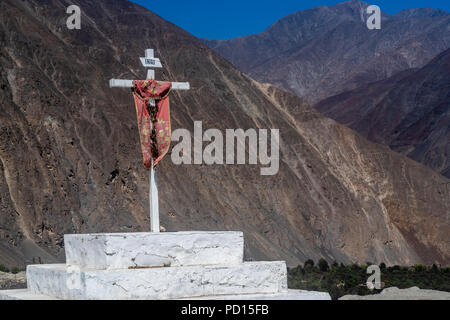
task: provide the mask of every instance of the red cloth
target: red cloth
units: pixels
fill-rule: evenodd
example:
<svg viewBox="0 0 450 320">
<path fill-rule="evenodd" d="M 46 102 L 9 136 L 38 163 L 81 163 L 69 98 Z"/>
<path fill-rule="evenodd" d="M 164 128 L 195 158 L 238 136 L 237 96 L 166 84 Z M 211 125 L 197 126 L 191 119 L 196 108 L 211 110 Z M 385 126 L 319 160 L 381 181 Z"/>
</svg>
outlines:
<svg viewBox="0 0 450 320">
<path fill-rule="evenodd" d="M 170 109 L 168 96 L 171 89 L 171 82 L 161 82 L 153 80 L 134 80 L 133 94 L 136 108 L 141 147 L 143 158 L 144 166 L 147 170 L 151 169 L 152 158 L 154 161 L 154 167 L 158 164 L 167 153 L 169 149 L 171 141 Z M 151 106 L 149 100 L 154 99 L 156 103 L 155 107 Z M 152 121 L 154 123 L 153 130 L 151 125 Z"/>
</svg>

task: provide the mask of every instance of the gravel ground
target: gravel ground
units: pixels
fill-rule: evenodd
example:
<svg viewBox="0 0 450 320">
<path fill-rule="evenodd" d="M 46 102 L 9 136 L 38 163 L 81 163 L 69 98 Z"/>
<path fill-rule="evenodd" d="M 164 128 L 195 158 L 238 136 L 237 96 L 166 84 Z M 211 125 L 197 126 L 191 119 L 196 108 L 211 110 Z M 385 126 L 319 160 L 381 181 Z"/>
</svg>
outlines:
<svg viewBox="0 0 450 320">
<path fill-rule="evenodd" d="M 16 274 L 0 272 L 0 290 L 19 289 L 23 289 L 27 287 L 26 282 L 26 273 L 24 272 L 20 272 Z"/>
</svg>

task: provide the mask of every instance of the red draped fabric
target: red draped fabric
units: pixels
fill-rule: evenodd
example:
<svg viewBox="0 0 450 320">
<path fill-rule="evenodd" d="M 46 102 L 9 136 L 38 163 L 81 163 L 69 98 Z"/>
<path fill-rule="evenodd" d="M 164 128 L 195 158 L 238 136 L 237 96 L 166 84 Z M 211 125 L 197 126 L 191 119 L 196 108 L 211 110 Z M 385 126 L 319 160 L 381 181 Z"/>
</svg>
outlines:
<svg viewBox="0 0 450 320">
<path fill-rule="evenodd" d="M 137 80 L 133 82 L 134 86 L 133 91 L 137 115 L 141 147 L 143 158 L 144 166 L 147 170 L 151 169 L 152 158 L 154 161 L 154 167 L 158 164 L 167 153 L 169 149 L 171 141 L 171 127 L 170 118 L 169 93 L 171 89 L 171 82 L 161 82 L 153 80 Z M 155 100 L 156 104 L 154 107 L 149 104 L 151 99 Z"/>
</svg>

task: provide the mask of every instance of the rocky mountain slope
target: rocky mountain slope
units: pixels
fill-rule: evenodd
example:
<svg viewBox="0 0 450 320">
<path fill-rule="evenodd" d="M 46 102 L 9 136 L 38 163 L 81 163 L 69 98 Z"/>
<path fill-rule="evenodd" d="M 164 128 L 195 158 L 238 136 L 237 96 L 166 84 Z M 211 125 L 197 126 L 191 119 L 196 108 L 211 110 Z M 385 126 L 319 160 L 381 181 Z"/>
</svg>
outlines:
<svg viewBox="0 0 450 320">
<path fill-rule="evenodd" d="M 438 172 L 450 177 L 450 49 L 439 55 L 423 68 L 419 70 L 408 70 L 384 80 L 359 87 L 354 90 L 331 97 L 320 102 L 315 107 L 324 114 L 354 129 L 373 141 L 387 145 L 391 148 L 429 166 Z"/>
<path fill-rule="evenodd" d="M 205 43 L 230 61 L 239 69 L 259 81 L 269 83 L 286 90 L 306 99 L 311 103 L 316 103 L 330 96 L 353 89 L 362 84 L 384 79 L 404 70 L 423 66 L 440 53 L 450 47 L 450 13 L 429 8 L 421 9 L 409 9 L 394 15 L 383 14 L 381 30 L 369 30 L 366 25 L 367 17 L 366 9 L 369 4 L 356 0 L 352 0 L 329 7 L 319 7 L 294 13 L 278 21 L 261 33 L 228 40 L 204 40 Z"/>
<path fill-rule="evenodd" d="M 166 67 L 156 75 L 163 80 L 190 81 L 192 88 L 189 92 L 171 92 L 172 129 L 185 128 L 193 132 L 193 121 L 203 121 L 204 129 L 253 128 L 280 128 L 280 173 L 274 176 L 260 176 L 260 166 L 238 165 L 174 165 L 168 157 L 159 166 L 160 209 L 162 224 L 169 230 L 242 230 L 245 234 L 247 259 L 286 259 L 290 265 L 321 257 L 344 262 L 384 262 L 388 264 L 450 263 L 449 243 L 450 181 L 422 165 L 379 145 L 369 142 L 360 135 L 315 111 L 298 97 L 252 80 L 189 34 L 152 13 L 127 1 L 78 1 L 83 13 L 81 30 L 68 30 L 66 9 L 71 3 L 65 0 L 27 1 L 4 0 L 0 4 L 0 262 L 9 266 L 27 263 L 63 261 L 63 235 L 67 233 L 83 233 L 149 230 L 147 173 L 142 167 L 135 112 L 130 90 L 109 88 L 108 81 L 111 77 L 137 79 L 146 75 L 137 58 L 148 48 L 154 48 Z"/>
</svg>

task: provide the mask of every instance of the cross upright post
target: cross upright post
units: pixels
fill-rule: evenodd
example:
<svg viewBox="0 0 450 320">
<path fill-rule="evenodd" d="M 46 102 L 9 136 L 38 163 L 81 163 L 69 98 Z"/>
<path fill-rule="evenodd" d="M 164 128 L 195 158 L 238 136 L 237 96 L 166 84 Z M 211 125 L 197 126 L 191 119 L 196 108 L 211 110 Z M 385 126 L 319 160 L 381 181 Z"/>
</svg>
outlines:
<svg viewBox="0 0 450 320">
<path fill-rule="evenodd" d="M 159 203 L 157 183 L 157 175 L 154 167 L 154 163 L 152 158 L 151 168 L 149 171 L 149 193 L 150 229 L 152 233 L 158 233 L 161 231 L 159 214 Z M 143 66 L 149 68 L 147 71 L 147 80 L 155 80 L 155 70 L 152 68 L 162 68 L 162 65 L 159 59 L 154 57 L 154 49 L 147 49 L 145 52 L 145 57 L 140 59 Z M 110 87 L 133 88 L 133 80 L 111 79 L 110 82 Z M 191 85 L 187 82 L 172 82 L 172 90 L 189 90 Z M 155 106 L 155 100 L 151 99 L 149 102 L 151 106 Z M 153 123 L 152 122 L 151 128 L 152 130 Z"/>
<path fill-rule="evenodd" d="M 155 233 L 159 233 L 161 231 L 159 213 L 159 203 L 157 183 L 157 176 L 153 161 L 152 159 L 151 171 L 150 169 L 149 174 L 149 197 L 150 219 L 150 224 L 151 232 Z M 145 63 L 154 60 L 154 49 L 146 49 L 145 52 L 145 61 L 142 62 L 144 66 L 152 64 L 150 63 Z M 155 69 L 147 69 L 147 79 L 155 80 Z M 155 106 L 155 100 L 152 99 L 149 101 L 151 106 Z M 151 130 L 154 124 L 151 123 Z"/>
</svg>

